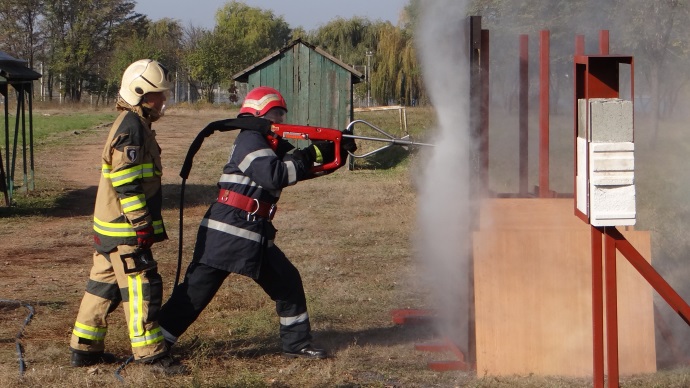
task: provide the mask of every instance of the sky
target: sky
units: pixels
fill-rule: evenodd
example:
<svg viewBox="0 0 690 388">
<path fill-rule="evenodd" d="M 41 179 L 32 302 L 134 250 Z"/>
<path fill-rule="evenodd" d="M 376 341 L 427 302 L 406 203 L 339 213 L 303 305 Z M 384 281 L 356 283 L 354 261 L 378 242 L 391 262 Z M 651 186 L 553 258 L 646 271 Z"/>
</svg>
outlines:
<svg viewBox="0 0 690 388">
<path fill-rule="evenodd" d="M 276 16 L 282 16 L 291 28 L 302 27 L 307 31 L 311 31 L 338 17 L 347 19 L 357 16 L 366 18 L 372 21 L 380 20 L 389 21 L 395 25 L 403 8 L 408 4 L 409 0 L 274 0 L 241 0 L 249 6 L 273 11 Z M 183 28 L 192 25 L 212 30 L 215 24 L 215 15 L 216 11 L 231 0 L 191 0 L 181 1 L 159 0 L 138 0 L 134 11 L 144 14 L 154 21 L 164 18 L 178 19 L 182 22 Z"/>
</svg>

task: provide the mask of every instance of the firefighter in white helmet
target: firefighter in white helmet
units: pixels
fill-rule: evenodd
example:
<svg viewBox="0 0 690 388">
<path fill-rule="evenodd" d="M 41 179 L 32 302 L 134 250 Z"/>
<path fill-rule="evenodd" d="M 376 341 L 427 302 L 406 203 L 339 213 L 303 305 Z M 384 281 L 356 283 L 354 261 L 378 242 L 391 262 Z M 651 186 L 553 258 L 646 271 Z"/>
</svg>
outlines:
<svg viewBox="0 0 690 388">
<path fill-rule="evenodd" d="M 206 307 L 231 272 L 251 277 L 275 301 L 280 323 L 279 330 L 284 356 L 314 359 L 327 358 L 327 351 L 313 346 L 304 289 L 299 272 L 274 242 L 276 231 L 271 221 L 275 213 L 282 189 L 310 176 L 310 169 L 314 163 L 327 163 L 335 158 L 333 142 L 314 143 L 305 149 L 287 153 L 293 147 L 286 141 L 274 151 L 261 130 L 242 130 L 237 137 L 229 158 L 218 183 L 219 190 L 218 199 L 209 208 L 201 223 L 197 236 L 193 259 L 188 268 L 183 282 L 174 289 L 172 295 L 162 308 L 159 322 L 168 342 L 173 345 Z M 244 101 L 238 117 L 254 117 L 266 119 L 273 123 L 282 123 L 288 110 L 283 96 L 273 88 L 262 86 L 251 90 Z"/>
<path fill-rule="evenodd" d="M 162 199 L 161 186 L 162 167 L 159 147 L 151 124 L 163 116 L 167 92 L 172 88 L 170 72 L 156 60 L 142 59 L 131 64 L 124 72 L 116 106 L 120 113 L 112 126 L 103 150 L 101 176 L 96 198 L 93 222 L 94 244 L 93 265 L 73 330 L 70 343 L 72 366 L 88 366 L 99 363 L 116 361 L 115 355 L 105 352 L 105 340 L 108 329 L 107 317 L 119 304 L 123 304 L 131 346 L 135 361 L 149 364 L 167 373 L 184 373 L 187 369 L 182 365 L 175 363 L 169 355 L 157 318 L 162 301 L 162 280 L 151 252 L 151 245 L 167 238 L 161 214 Z"/>
</svg>

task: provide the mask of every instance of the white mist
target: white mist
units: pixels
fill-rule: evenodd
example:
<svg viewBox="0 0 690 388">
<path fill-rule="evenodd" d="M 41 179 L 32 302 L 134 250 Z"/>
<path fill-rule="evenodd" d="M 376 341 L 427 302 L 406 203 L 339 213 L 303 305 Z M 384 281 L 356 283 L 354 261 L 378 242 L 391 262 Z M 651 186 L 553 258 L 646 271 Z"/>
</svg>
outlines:
<svg viewBox="0 0 690 388">
<path fill-rule="evenodd" d="M 469 277 L 471 248 L 470 223 L 470 177 L 469 166 L 471 141 L 468 127 L 469 85 L 468 44 L 465 31 L 466 17 L 466 0 L 425 0 L 421 8 L 423 10 L 417 32 L 417 45 L 420 54 L 425 85 L 437 114 L 439 126 L 433 149 L 418 183 L 418 235 L 416 239 L 416 249 L 421 266 L 425 270 L 432 293 L 432 305 L 438 312 L 438 329 L 441 335 L 452 341 L 462 350 L 468 352 Z"/>
</svg>

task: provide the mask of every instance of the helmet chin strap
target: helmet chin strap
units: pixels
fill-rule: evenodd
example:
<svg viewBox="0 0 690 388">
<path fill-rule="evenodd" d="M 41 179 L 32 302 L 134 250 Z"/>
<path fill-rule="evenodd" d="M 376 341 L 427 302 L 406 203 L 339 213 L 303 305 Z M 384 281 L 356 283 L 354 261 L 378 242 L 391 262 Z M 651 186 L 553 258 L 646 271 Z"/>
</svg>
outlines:
<svg viewBox="0 0 690 388">
<path fill-rule="evenodd" d="M 161 118 L 164 114 L 165 106 L 165 104 L 160 111 L 157 110 L 153 108 L 153 107 L 146 103 L 142 103 L 141 105 L 145 114 L 146 114 L 147 118 L 152 122 L 154 122 Z"/>
</svg>

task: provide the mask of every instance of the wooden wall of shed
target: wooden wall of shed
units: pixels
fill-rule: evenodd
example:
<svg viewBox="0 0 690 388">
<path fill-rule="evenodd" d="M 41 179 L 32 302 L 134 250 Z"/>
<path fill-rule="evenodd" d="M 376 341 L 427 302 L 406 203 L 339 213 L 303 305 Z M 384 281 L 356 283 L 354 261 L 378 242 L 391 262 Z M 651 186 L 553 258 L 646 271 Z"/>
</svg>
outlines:
<svg viewBox="0 0 690 388">
<path fill-rule="evenodd" d="M 286 119 L 286 123 L 334 128 L 343 130 L 353 118 L 353 109 L 352 105 L 353 89 L 350 72 L 317 52 L 302 44 L 297 44 L 253 72 L 248 76 L 248 90 L 258 86 L 270 86 L 279 90 L 285 98 L 289 111 Z"/>
</svg>

